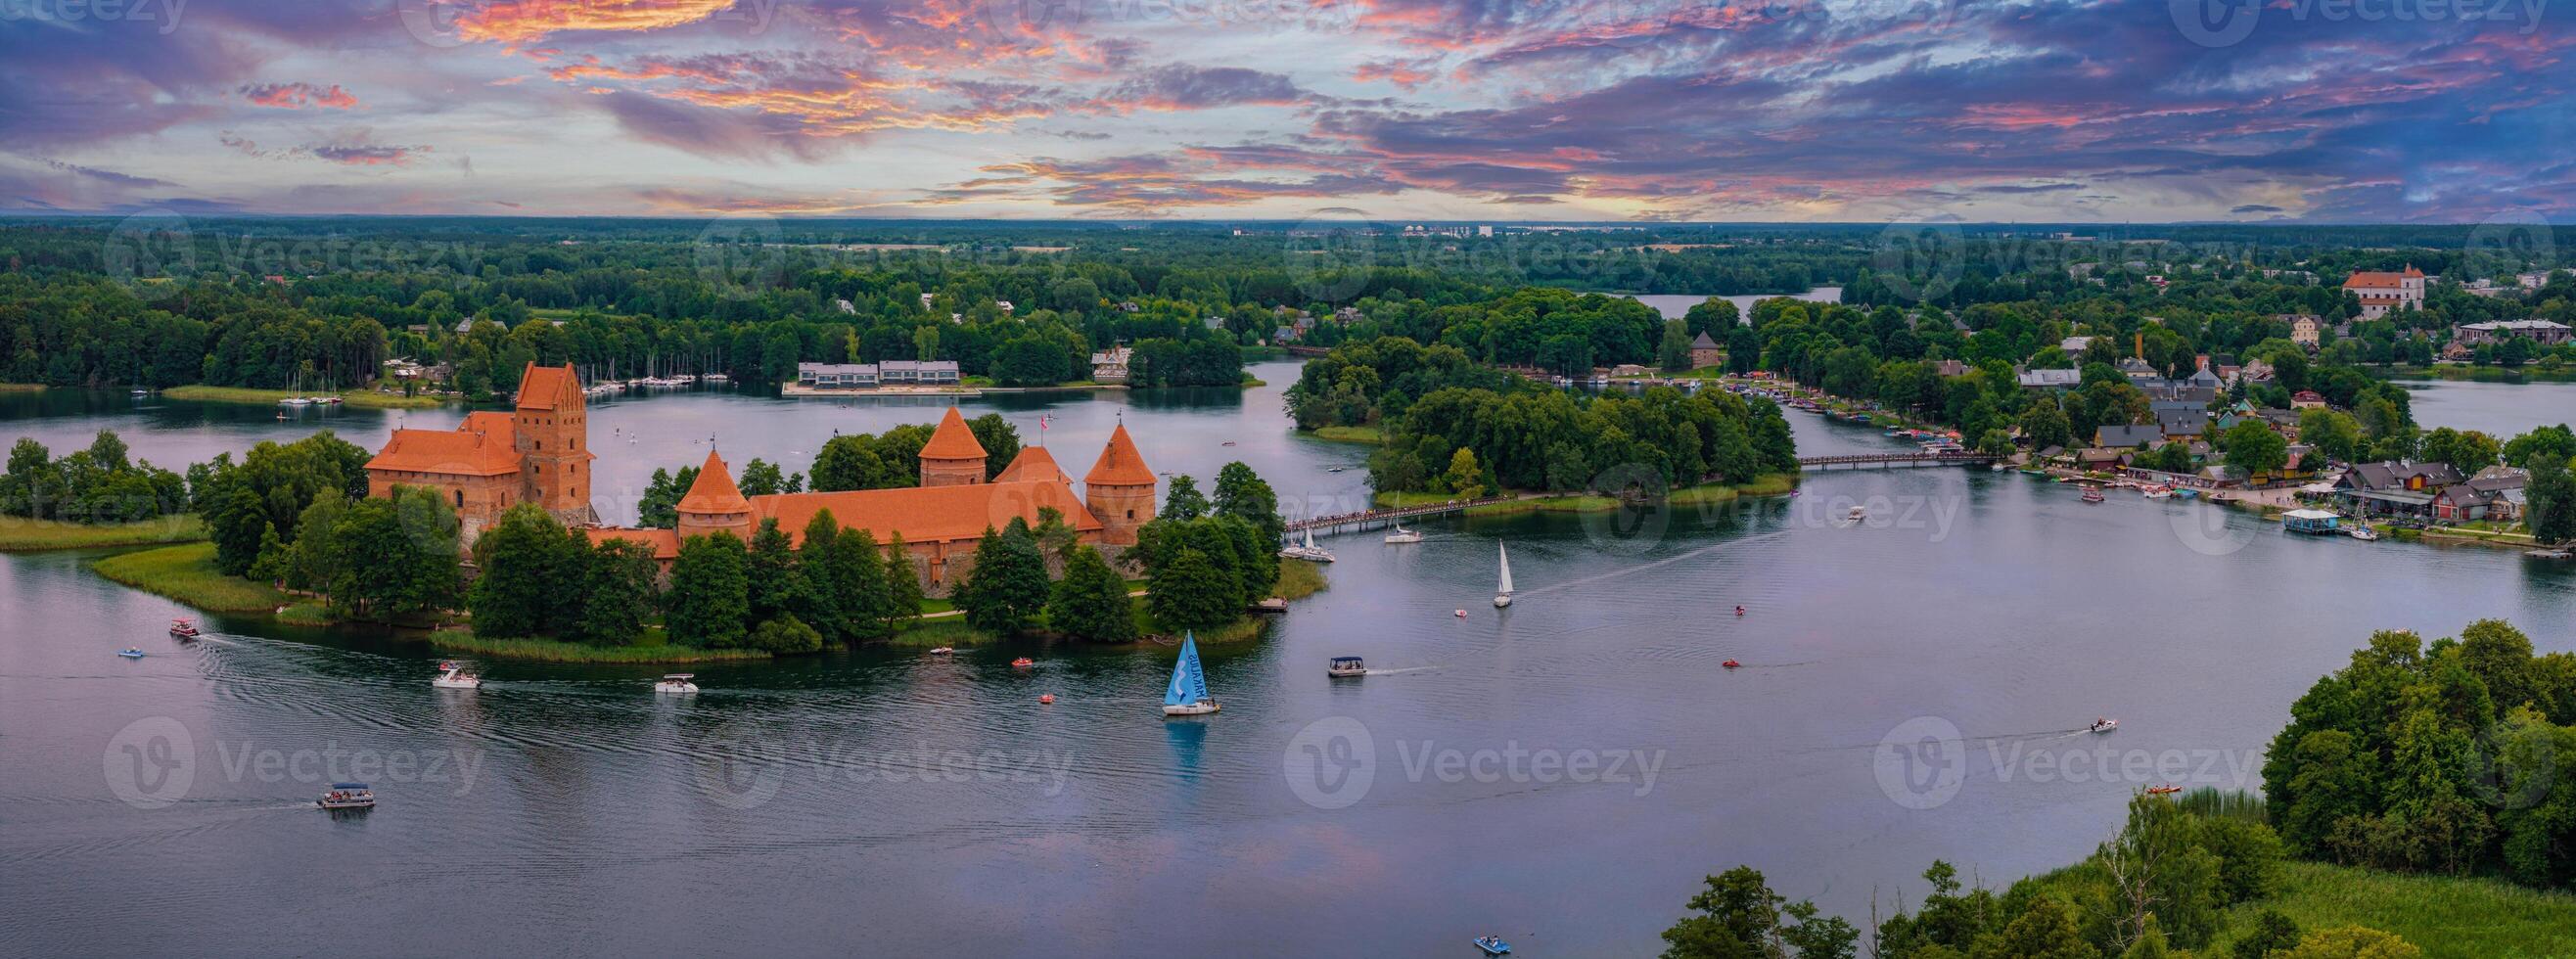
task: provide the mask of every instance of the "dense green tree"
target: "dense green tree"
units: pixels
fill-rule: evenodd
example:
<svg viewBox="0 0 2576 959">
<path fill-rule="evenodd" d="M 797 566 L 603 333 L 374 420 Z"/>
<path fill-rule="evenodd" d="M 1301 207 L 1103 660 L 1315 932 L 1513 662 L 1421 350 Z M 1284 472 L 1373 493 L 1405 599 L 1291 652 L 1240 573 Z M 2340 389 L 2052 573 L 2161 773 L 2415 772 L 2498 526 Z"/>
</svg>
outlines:
<svg viewBox="0 0 2576 959">
<path fill-rule="evenodd" d="M 581 641 L 597 645 L 630 645 L 641 641 L 653 612 L 658 571 L 651 547 L 639 542 L 613 539 L 597 543 L 584 567 L 579 608 L 572 635 Z"/>
<path fill-rule="evenodd" d="M 1166 499 L 1156 514 L 1158 518 L 1169 518 L 1177 520 L 1188 520 L 1200 518 L 1208 514 L 1212 505 L 1196 486 L 1194 478 L 1186 474 L 1173 476 L 1169 481 Z"/>
<path fill-rule="evenodd" d="M 726 533 L 692 536 L 684 540 L 671 570 L 670 587 L 665 597 L 665 623 L 674 642 L 706 648 L 726 648 L 744 645 L 750 621 L 748 554 L 742 541 Z"/>
<path fill-rule="evenodd" d="M 778 494 L 787 491 L 787 480 L 780 467 L 755 457 L 745 464 L 738 479 L 737 486 L 740 492 L 747 497 Z"/>
<path fill-rule="evenodd" d="M 886 610 L 889 626 L 920 617 L 925 593 L 917 563 L 900 530 L 891 531 L 885 550 L 887 569 L 888 599 Z"/>
<path fill-rule="evenodd" d="M 2311 407 L 2301 412 L 2298 423 L 2300 441 L 2313 447 L 2337 462 L 2352 462 L 2361 450 L 2362 436 L 2359 422 L 2345 413 L 2322 407 Z"/>
<path fill-rule="evenodd" d="M 2539 427 L 2515 437 L 2503 445 L 2500 453 L 2507 464 L 2520 468 L 2529 468 L 2535 460 L 2549 458 L 2562 462 L 2576 459 L 2576 433 L 2566 424 Z"/>
<path fill-rule="evenodd" d="M 1208 629 L 1230 623 L 1244 615 L 1240 586 L 1230 580 L 1206 552 L 1184 546 L 1152 578 L 1147 608 L 1157 623 L 1167 630 Z"/>
<path fill-rule="evenodd" d="M 461 571 L 457 520 L 452 508 L 436 489 L 398 486 L 390 499 L 366 498 L 350 503 L 329 538 L 338 556 L 326 592 L 332 613 L 339 618 L 379 622 L 409 622 L 455 607 L 460 597 Z"/>
<path fill-rule="evenodd" d="M 579 596 L 565 596 L 564 584 L 583 582 L 580 566 L 587 550 L 546 510 L 530 502 L 511 506 L 477 538 L 472 550 L 479 574 L 465 596 L 477 634 L 492 637 L 535 637 L 571 625 L 563 610 L 578 610 Z"/>
<path fill-rule="evenodd" d="M 1066 562 L 1064 578 L 1056 584 L 1046 610 L 1047 619 L 1052 629 L 1079 639 L 1103 642 L 1127 642 L 1136 639 L 1137 629 L 1127 585 L 1094 548 L 1077 545 Z"/>
<path fill-rule="evenodd" d="M 2527 524 L 2535 540 L 2545 544 L 2562 544 L 2576 539 L 2576 467 L 2554 457 L 2543 456 L 2532 459 L 2526 484 Z"/>
<path fill-rule="evenodd" d="M 1035 624 L 1044 611 L 1050 589 L 1042 553 L 1025 521 L 1014 517 L 1009 528 L 998 532 L 989 528 L 975 550 L 973 567 L 954 588 L 953 599 L 971 627 L 983 631 L 1006 635 L 1023 632 Z"/>
<path fill-rule="evenodd" d="M 1277 497 L 1271 486 L 1247 465 L 1235 460 L 1221 468 L 1215 482 L 1213 503 L 1214 515 L 1233 516 L 1253 525 L 1265 542 L 1279 542 L 1284 535 L 1285 520 L 1280 514 Z"/>
<path fill-rule="evenodd" d="M 2233 945 L 2232 954 L 2236 959 L 2266 959 L 2277 951 L 2285 952 L 2296 947 L 2301 938 L 2299 927 L 2291 918 L 2275 909 L 2264 909 L 2257 915 L 2253 929 L 2238 938 Z"/>
<path fill-rule="evenodd" d="M 746 640 L 747 647 L 779 654 L 814 653 L 822 648 L 823 640 L 818 632 L 792 615 L 782 615 L 777 618 L 764 621 L 750 632 Z"/>
<path fill-rule="evenodd" d="M 900 549 L 891 551 L 899 558 L 889 559 L 889 551 L 882 550 L 868 530 L 852 527 L 841 531 L 839 554 L 844 565 L 835 577 L 846 585 L 841 600 L 853 637 L 871 639 L 889 636 L 906 620 L 919 614 L 920 592 L 907 555 Z"/>
<path fill-rule="evenodd" d="M 806 597 L 809 588 L 791 538 L 780 526 L 775 517 L 764 519 L 756 530 L 747 551 L 748 595 L 751 622 L 765 622 L 810 606 Z"/>
<path fill-rule="evenodd" d="M 331 540 L 348 503 L 342 492 L 333 488 L 320 491 L 300 515 L 297 526 L 301 533 L 290 547 L 284 579 L 289 588 L 301 590 L 320 590 L 331 581 L 343 554 Z"/>
<path fill-rule="evenodd" d="M 2398 936 L 2383 931 L 2357 926 L 2347 926 L 2313 932 L 2304 937 L 2296 947 L 2275 955 L 2280 959 L 2421 959 L 2422 950 Z"/>
<path fill-rule="evenodd" d="M 2257 477 L 2279 470 L 2287 463 L 2287 442 L 2261 421 L 2249 420 L 2239 423 L 2222 434 L 2218 444 L 2223 451 L 2227 465 L 2245 470 L 2251 476 Z"/>
</svg>

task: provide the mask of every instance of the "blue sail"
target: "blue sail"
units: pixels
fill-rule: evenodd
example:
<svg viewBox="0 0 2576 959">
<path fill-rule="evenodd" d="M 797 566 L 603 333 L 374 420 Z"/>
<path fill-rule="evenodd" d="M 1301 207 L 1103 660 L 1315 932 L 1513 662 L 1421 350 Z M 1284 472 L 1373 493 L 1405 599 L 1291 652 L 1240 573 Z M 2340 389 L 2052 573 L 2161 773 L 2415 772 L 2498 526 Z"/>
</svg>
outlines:
<svg viewBox="0 0 2576 959">
<path fill-rule="evenodd" d="M 1169 683 L 1164 703 L 1168 706 L 1208 701 L 1209 697 L 1204 674 L 1194 643 L 1194 633 L 1185 633 L 1185 642 Z"/>
</svg>

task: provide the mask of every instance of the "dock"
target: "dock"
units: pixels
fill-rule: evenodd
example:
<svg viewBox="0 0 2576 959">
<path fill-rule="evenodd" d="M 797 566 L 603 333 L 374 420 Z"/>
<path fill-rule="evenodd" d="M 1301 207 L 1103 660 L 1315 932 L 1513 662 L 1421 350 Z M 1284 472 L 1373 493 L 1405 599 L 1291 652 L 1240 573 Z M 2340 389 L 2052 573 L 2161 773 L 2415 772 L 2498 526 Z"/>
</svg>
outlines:
<svg viewBox="0 0 2576 959">
<path fill-rule="evenodd" d="M 1997 458 L 1988 454 L 1964 451 L 1939 453 L 1925 452 L 1907 453 L 1901 452 L 1805 457 L 1798 459 L 1801 470 L 1830 470 L 1840 468 L 1860 469 L 1873 466 L 1883 468 L 1938 466 L 1971 466 L 1991 464 Z"/>
<path fill-rule="evenodd" d="M 1375 509 L 1352 513 L 1303 518 L 1287 521 L 1284 526 L 1287 532 L 1296 533 L 1310 530 L 1329 533 L 1345 530 L 1360 531 L 1382 526 L 1390 526 L 1407 519 L 1458 513 L 1475 506 L 1513 501 L 1519 497 L 1495 496 L 1395 508 Z"/>
</svg>

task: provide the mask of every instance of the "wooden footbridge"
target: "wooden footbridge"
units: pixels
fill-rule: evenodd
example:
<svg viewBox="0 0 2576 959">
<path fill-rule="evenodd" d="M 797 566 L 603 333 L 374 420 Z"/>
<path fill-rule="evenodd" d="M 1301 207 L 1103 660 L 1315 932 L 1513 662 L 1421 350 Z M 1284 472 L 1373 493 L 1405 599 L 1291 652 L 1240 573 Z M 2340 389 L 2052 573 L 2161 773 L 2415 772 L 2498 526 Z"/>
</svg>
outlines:
<svg viewBox="0 0 2576 959">
<path fill-rule="evenodd" d="M 1884 453 L 1807 457 L 1799 458 L 1801 470 L 1829 470 L 1841 468 L 1859 469 L 1873 466 L 1884 468 L 1930 466 L 1969 466 L 1990 464 L 1996 458 L 1987 454 L 1971 452 L 1892 452 Z"/>
<path fill-rule="evenodd" d="M 1310 530 L 1329 533 L 1345 529 L 1364 530 L 1380 526 L 1394 525 L 1408 519 L 1458 513 L 1475 506 L 1513 501 L 1516 497 L 1496 496 L 1394 508 L 1376 509 L 1351 513 L 1302 518 L 1286 522 L 1284 528 L 1288 533 L 1298 533 Z"/>
</svg>

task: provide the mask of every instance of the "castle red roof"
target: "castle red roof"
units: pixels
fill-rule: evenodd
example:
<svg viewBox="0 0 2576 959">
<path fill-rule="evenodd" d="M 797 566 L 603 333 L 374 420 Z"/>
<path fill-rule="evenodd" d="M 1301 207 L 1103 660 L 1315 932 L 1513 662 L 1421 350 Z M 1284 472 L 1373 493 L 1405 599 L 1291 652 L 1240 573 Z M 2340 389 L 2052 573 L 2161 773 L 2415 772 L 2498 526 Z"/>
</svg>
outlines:
<svg viewBox="0 0 2576 959">
<path fill-rule="evenodd" d="M 395 429 L 384 447 L 365 466 L 370 470 L 481 476 L 516 474 L 521 471 L 522 458 L 515 447 L 515 428 L 509 414 L 494 412 L 472 412 L 455 430 Z"/>
<path fill-rule="evenodd" d="M 968 540 L 980 537 L 986 528 L 1001 529 L 1016 517 L 1036 526 L 1041 508 L 1055 508 L 1076 531 L 1096 531 L 1104 528 L 1066 484 L 1046 482 L 997 482 L 982 484 L 766 495 L 753 499 L 753 509 L 760 518 L 775 518 L 801 549 L 804 528 L 818 511 L 829 509 L 843 528 L 865 528 L 882 544 L 899 531 L 910 543 Z"/>
<path fill-rule="evenodd" d="M 1156 476 L 1145 462 L 1122 423 L 1115 429 L 1111 438 L 1085 479 L 1086 485 L 1151 485 L 1157 482 Z"/>
<path fill-rule="evenodd" d="M 950 460 L 983 459 L 988 455 L 965 422 L 957 408 L 952 406 L 946 412 L 931 438 L 921 451 L 921 458 L 931 460 Z"/>
<path fill-rule="evenodd" d="M 518 408 L 548 410 L 578 406 L 581 395 L 578 379 L 569 363 L 562 367 L 542 367 L 530 362 L 524 370 L 515 403 Z"/>
<path fill-rule="evenodd" d="M 691 486 L 677 505 L 677 512 L 703 514 L 737 514 L 751 511 L 749 504 L 728 472 L 726 466 L 716 451 L 711 450 Z"/>
<path fill-rule="evenodd" d="M 1025 446 L 1009 465 L 995 478 L 993 482 L 1046 482 L 1068 484 L 1072 482 L 1071 477 L 1063 471 L 1045 447 Z"/>
<path fill-rule="evenodd" d="M 591 544 L 595 545 L 610 540 L 620 540 L 643 543 L 652 549 L 654 558 L 658 560 L 671 560 L 677 558 L 680 543 L 676 533 L 668 529 L 641 529 L 589 528 L 584 530 Z"/>
</svg>

